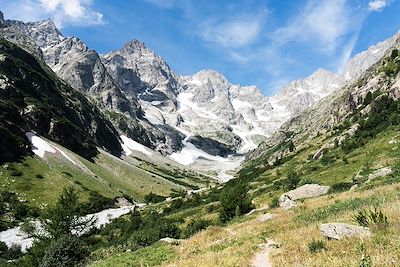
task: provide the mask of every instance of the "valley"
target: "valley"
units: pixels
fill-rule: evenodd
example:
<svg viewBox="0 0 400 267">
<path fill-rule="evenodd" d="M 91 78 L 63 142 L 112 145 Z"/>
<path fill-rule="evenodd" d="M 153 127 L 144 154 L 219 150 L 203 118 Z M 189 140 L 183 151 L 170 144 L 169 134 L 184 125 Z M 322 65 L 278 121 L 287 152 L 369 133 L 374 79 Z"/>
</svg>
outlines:
<svg viewBox="0 0 400 267">
<path fill-rule="evenodd" d="M 80 38 L 64 36 L 51 19 L 34 22 L 8 20 L 0 13 L 0 266 L 88 266 L 93 267 L 122 266 L 395 266 L 400 260 L 400 202 L 400 32 L 351 57 L 337 74 L 320 68 L 307 77 L 287 83 L 275 95 L 265 96 L 257 86 L 243 86 L 229 82 L 220 72 L 203 69 L 192 75 L 180 75 L 161 57 L 139 40 L 131 40 L 120 49 L 101 54 L 90 48 Z"/>
</svg>

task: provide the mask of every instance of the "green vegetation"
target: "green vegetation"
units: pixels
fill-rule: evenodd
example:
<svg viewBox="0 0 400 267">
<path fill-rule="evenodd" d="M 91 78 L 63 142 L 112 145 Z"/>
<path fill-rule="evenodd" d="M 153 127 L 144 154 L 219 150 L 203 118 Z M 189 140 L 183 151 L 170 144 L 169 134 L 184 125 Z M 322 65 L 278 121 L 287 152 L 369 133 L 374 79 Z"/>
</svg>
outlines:
<svg viewBox="0 0 400 267">
<path fill-rule="evenodd" d="M 383 230 L 387 228 L 388 226 L 388 219 L 386 215 L 380 210 L 375 207 L 374 209 L 366 210 L 365 209 L 361 210 L 355 215 L 354 216 L 354 220 L 360 225 L 366 227 L 374 227 Z"/>
<path fill-rule="evenodd" d="M 246 184 L 239 180 L 230 180 L 226 185 L 222 191 L 220 197 L 220 201 L 221 205 L 219 215 L 221 222 L 226 222 L 235 217 L 237 217 L 247 213 L 253 208 L 251 201 L 247 193 L 248 189 Z"/>
<path fill-rule="evenodd" d="M 144 198 L 145 202 L 149 204 L 150 203 L 158 203 L 163 201 L 167 198 L 166 197 L 155 194 L 152 191 L 151 193 L 145 196 Z"/>
<path fill-rule="evenodd" d="M 322 240 L 312 240 L 308 245 L 309 252 L 312 253 L 317 253 L 322 251 L 327 250 L 327 248 L 325 242 Z"/>
<path fill-rule="evenodd" d="M 122 267 L 139 267 L 146 266 L 150 267 L 153 266 L 157 266 L 163 263 L 168 262 L 174 259 L 175 255 L 174 250 L 170 246 L 161 244 L 156 244 L 149 247 L 142 248 L 132 252 L 119 253 L 113 256 L 106 259 L 97 261 L 89 265 L 91 267 L 113 267 L 117 266 Z"/>
</svg>

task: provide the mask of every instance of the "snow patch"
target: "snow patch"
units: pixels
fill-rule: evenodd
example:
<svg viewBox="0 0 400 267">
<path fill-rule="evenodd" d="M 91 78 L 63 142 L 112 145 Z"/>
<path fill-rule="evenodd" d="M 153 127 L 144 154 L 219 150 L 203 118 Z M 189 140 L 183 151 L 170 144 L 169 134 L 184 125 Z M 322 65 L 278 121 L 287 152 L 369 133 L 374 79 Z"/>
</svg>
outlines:
<svg viewBox="0 0 400 267">
<path fill-rule="evenodd" d="M 56 153 L 56 150 L 46 141 L 38 136 L 35 135 L 31 132 L 26 132 L 25 134 L 27 138 L 28 138 L 32 145 L 32 152 L 41 158 L 43 158 L 46 152 L 52 153 Z"/>
<path fill-rule="evenodd" d="M 128 156 L 132 154 L 132 150 L 141 152 L 146 155 L 149 156 L 150 156 L 153 154 L 150 149 L 143 145 L 131 139 L 124 135 L 121 135 L 120 137 L 123 142 L 122 145 L 122 147 L 127 157 Z"/>
<path fill-rule="evenodd" d="M 31 142 L 32 148 L 32 152 L 41 158 L 44 158 L 45 153 L 47 152 L 52 153 L 56 153 L 57 151 L 64 157 L 69 161 L 75 165 L 77 165 L 76 162 L 71 159 L 64 151 L 53 145 L 52 145 L 48 142 L 40 137 L 35 135 L 31 132 L 26 132 L 25 134 L 30 142 Z"/>
</svg>

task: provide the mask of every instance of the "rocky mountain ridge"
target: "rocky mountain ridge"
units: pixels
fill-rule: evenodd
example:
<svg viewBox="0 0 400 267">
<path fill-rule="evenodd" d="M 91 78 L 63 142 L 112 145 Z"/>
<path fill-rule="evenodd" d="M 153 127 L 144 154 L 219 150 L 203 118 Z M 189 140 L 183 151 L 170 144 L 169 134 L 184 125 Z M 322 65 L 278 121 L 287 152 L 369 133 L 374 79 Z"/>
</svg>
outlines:
<svg viewBox="0 0 400 267">
<path fill-rule="evenodd" d="M 31 43 L 27 48 L 34 49 L 39 48 L 37 55 L 44 59 L 55 72 L 75 88 L 85 93 L 107 113 L 121 134 L 126 134 L 133 139 L 164 154 L 180 153 L 186 148 L 185 142 L 196 140 L 193 145 L 200 149 L 212 146 L 225 148 L 216 153 L 224 156 L 230 153 L 245 153 L 254 149 L 264 140 L 277 131 L 282 124 L 317 101 L 353 81 L 367 68 L 378 60 L 392 43 L 395 37 L 376 45 L 354 57 L 346 66 L 343 72 L 338 74 L 321 69 L 304 79 L 291 82 L 274 96 L 264 96 L 257 87 L 233 85 L 220 73 L 208 69 L 189 76 L 180 76 L 173 71 L 166 62 L 138 40 L 132 40 L 122 48 L 104 55 L 99 55 L 76 38 L 64 38 L 49 20 L 33 23 L 26 23 L 6 20 L 1 29 L 1 34 L 10 40 L 19 43 Z"/>
<path fill-rule="evenodd" d="M 254 151 L 247 156 L 247 160 L 254 160 L 269 152 L 278 144 L 291 141 L 298 150 L 308 145 L 308 141 L 322 134 L 327 134 L 342 124 L 356 112 L 366 116 L 372 108 L 370 103 L 374 97 L 382 96 L 386 96 L 397 101 L 400 97 L 400 77 L 398 73 L 400 69 L 396 67 L 398 59 L 398 52 L 400 48 L 400 33 L 397 33 L 385 43 L 381 43 L 356 56 L 356 58 L 365 58 L 370 52 L 377 54 L 374 50 L 377 46 L 384 47 L 384 51 L 378 61 L 373 64 L 356 79 L 352 78 L 348 84 L 331 97 L 324 98 L 315 103 L 282 125 L 278 131 L 264 142 Z M 323 150 L 342 144 L 345 140 L 354 135 L 360 125 L 349 122 L 348 129 L 335 139 L 337 144 L 332 143 L 316 152 L 314 157 L 318 158 L 323 155 Z M 276 150 L 269 158 L 271 165 L 277 159 L 289 155 L 289 151 Z M 353 60 L 353 64 L 359 65 L 363 63 L 357 63 Z"/>
</svg>

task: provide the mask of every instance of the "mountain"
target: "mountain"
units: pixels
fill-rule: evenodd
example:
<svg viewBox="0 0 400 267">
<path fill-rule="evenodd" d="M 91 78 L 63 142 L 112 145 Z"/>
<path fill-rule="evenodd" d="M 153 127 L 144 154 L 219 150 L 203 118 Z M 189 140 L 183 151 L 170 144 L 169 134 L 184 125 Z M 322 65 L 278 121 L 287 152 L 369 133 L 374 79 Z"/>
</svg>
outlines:
<svg viewBox="0 0 400 267">
<path fill-rule="evenodd" d="M 293 81 L 279 91 L 275 96 L 266 97 L 254 86 L 243 86 L 231 84 L 221 73 L 210 70 L 204 70 L 190 76 L 181 76 L 175 73 L 163 59 L 138 40 L 132 40 L 120 49 L 100 56 L 93 49 L 89 49 L 81 40 L 71 37 L 64 38 L 50 20 L 28 23 L 5 20 L 2 27 L 2 35 L 21 44 L 28 40 L 31 48 L 40 48 L 38 53 L 55 72 L 73 87 L 84 93 L 103 110 L 120 134 L 125 134 L 136 141 L 175 159 L 181 158 L 185 154 L 192 154 L 193 161 L 184 161 L 194 163 L 201 154 L 211 160 L 215 156 L 224 156 L 245 153 L 254 149 L 263 141 L 277 131 L 282 124 L 319 100 L 357 79 L 359 75 L 378 60 L 392 43 L 395 37 L 370 48 L 352 58 L 341 73 L 334 73 L 320 69 L 304 79 Z"/>
<path fill-rule="evenodd" d="M 358 77 L 333 94 L 316 102 L 312 105 L 282 125 L 282 127 L 272 136 L 264 142 L 254 151 L 247 156 L 249 160 L 254 160 L 264 155 L 268 155 L 270 164 L 274 162 L 278 159 L 288 155 L 290 151 L 278 149 L 271 154 L 269 153 L 279 144 L 287 143 L 289 139 L 295 145 L 297 151 L 308 145 L 313 139 L 322 134 L 327 134 L 346 121 L 347 130 L 337 137 L 336 143 L 341 144 L 348 138 L 355 134 L 360 125 L 359 123 L 354 123 L 349 128 L 350 119 L 353 113 L 358 113 L 365 116 L 373 109 L 372 104 L 368 103 L 377 98 L 387 96 L 397 101 L 400 97 L 399 75 L 397 75 L 400 69 L 396 68 L 397 52 L 400 48 L 400 35 L 399 33 L 385 42 L 379 44 L 356 56 L 348 66 L 367 66 L 367 63 L 361 63 L 364 58 L 374 50 L 374 55 L 378 54 L 376 46 L 380 48 L 380 53 L 383 56 L 369 68 L 361 73 L 359 69 L 353 67 L 348 69 L 348 73 L 355 73 L 353 77 Z M 330 148 L 336 145 L 332 143 L 315 152 L 314 157 L 321 157 L 324 149 Z M 368 63 L 373 62 L 369 58 Z"/>
<path fill-rule="evenodd" d="M 2 89 L 0 93 L 2 124 L 2 135 L 7 142 L 1 142 L 1 146 L 6 146 L 1 151 L 12 151 L 8 154 L 2 155 L 1 162 L 13 160 L 25 154 L 30 146 L 24 132 L 34 132 L 56 142 L 84 157 L 89 159 L 98 153 L 96 146 L 100 147 L 117 156 L 121 155 L 122 150 L 117 132 L 110 122 L 104 118 L 99 109 L 91 103 L 80 93 L 58 78 L 47 66 L 42 64 L 38 59 L 16 45 L 1 38 L 0 48 L 1 58 L 0 64 L 1 82 Z M 13 147 L 17 149 L 5 149 Z"/>
</svg>

